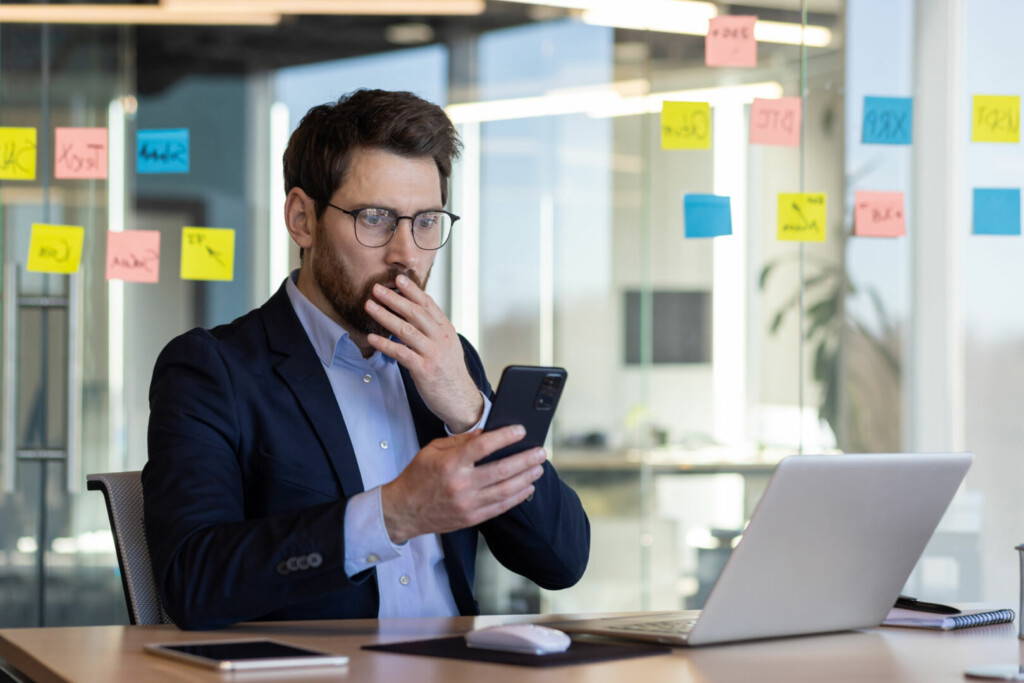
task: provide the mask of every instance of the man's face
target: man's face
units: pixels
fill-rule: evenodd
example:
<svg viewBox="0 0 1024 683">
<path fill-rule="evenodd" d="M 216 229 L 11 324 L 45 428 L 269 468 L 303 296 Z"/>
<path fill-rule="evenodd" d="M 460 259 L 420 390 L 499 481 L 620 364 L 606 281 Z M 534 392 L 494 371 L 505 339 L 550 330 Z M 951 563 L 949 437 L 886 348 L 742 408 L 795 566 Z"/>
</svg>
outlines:
<svg viewBox="0 0 1024 683">
<path fill-rule="evenodd" d="M 328 206 L 318 223 L 307 258 L 316 284 L 339 317 L 354 331 L 389 336 L 388 332 L 366 313 L 364 306 L 376 282 L 394 289 L 396 275 L 405 274 L 422 288 L 426 286 L 436 251 L 421 250 L 413 241 L 410 220 L 401 220 L 391 241 L 383 247 L 365 247 L 357 241 L 352 216 Z M 405 157 L 376 148 L 359 148 L 352 155 L 343 183 L 331 197 L 330 202 L 351 212 L 367 207 L 390 208 L 405 216 L 412 216 L 418 212 L 442 208 L 439 175 L 432 157 Z"/>
</svg>

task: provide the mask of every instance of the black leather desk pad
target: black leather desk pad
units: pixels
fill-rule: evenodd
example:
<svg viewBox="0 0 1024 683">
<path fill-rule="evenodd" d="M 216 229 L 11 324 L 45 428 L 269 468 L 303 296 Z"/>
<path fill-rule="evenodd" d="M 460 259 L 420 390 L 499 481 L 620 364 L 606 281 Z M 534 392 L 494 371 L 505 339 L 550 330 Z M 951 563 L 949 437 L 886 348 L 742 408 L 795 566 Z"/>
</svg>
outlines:
<svg viewBox="0 0 1024 683">
<path fill-rule="evenodd" d="M 535 655 L 474 648 L 468 648 L 462 636 L 435 639 L 362 646 L 366 650 L 447 658 L 534 667 L 548 667 L 592 663 L 621 659 L 670 653 L 672 648 L 654 645 L 630 645 L 600 641 L 574 640 L 567 651 L 539 656 Z"/>
</svg>

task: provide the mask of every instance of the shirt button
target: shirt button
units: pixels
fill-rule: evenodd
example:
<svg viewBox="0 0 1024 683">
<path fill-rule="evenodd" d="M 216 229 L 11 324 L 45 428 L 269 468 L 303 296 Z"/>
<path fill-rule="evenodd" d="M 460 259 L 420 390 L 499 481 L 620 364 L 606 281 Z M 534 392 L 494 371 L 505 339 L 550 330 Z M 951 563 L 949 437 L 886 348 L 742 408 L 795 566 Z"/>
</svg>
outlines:
<svg viewBox="0 0 1024 683">
<path fill-rule="evenodd" d="M 378 555 L 374 554 L 370 554 L 366 557 L 366 561 L 369 563 L 375 563 L 379 562 L 380 559 Z"/>
<path fill-rule="evenodd" d="M 379 447 L 384 450 L 388 449 L 388 442 L 385 440 L 383 440 L 379 442 Z"/>
<path fill-rule="evenodd" d="M 372 375 L 368 374 L 365 374 L 362 378 L 363 383 L 370 383 L 372 380 Z"/>
<path fill-rule="evenodd" d="M 411 581 L 410 577 L 406 575 L 402 575 L 399 579 L 400 584 L 404 585 L 408 585 Z"/>
</svg>

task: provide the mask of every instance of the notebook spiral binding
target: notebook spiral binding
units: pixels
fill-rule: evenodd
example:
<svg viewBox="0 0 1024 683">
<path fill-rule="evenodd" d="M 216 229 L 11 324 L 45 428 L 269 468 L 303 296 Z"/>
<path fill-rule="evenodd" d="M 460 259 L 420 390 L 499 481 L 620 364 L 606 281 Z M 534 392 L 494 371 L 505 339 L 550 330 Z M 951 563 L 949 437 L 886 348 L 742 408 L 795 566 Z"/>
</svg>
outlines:
<svg viewBox="0 0 1024 683">
<path fill-rule="evenodd" d="M 1012 622 L 1016 616 L 1012 609 L 1002 609 L 1000 610 L 977 614 L 973 614 L 953 616 L 949 617 L 953 624 L 953 628 L 963 628 Z"/>
</svg>

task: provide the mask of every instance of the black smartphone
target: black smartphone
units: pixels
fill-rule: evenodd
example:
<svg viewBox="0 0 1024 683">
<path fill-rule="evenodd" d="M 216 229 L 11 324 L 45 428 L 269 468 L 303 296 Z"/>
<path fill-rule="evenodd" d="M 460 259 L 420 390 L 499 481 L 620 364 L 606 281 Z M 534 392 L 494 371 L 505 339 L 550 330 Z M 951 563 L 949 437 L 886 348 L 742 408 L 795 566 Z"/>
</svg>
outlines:
<svg viewBox="0 0 1024 683">
<path fill-rule="evenodd" d="M 484 430 L 488 431 L 513 424 L 522 424 L 526 429 L 526 435 L 523 440 L 495 452 L 476 464 L 484 464 L 531 448 L 543 446 L 568 374 L 564 368 L 514 365 L 504 368 Z"/>
</svg>

